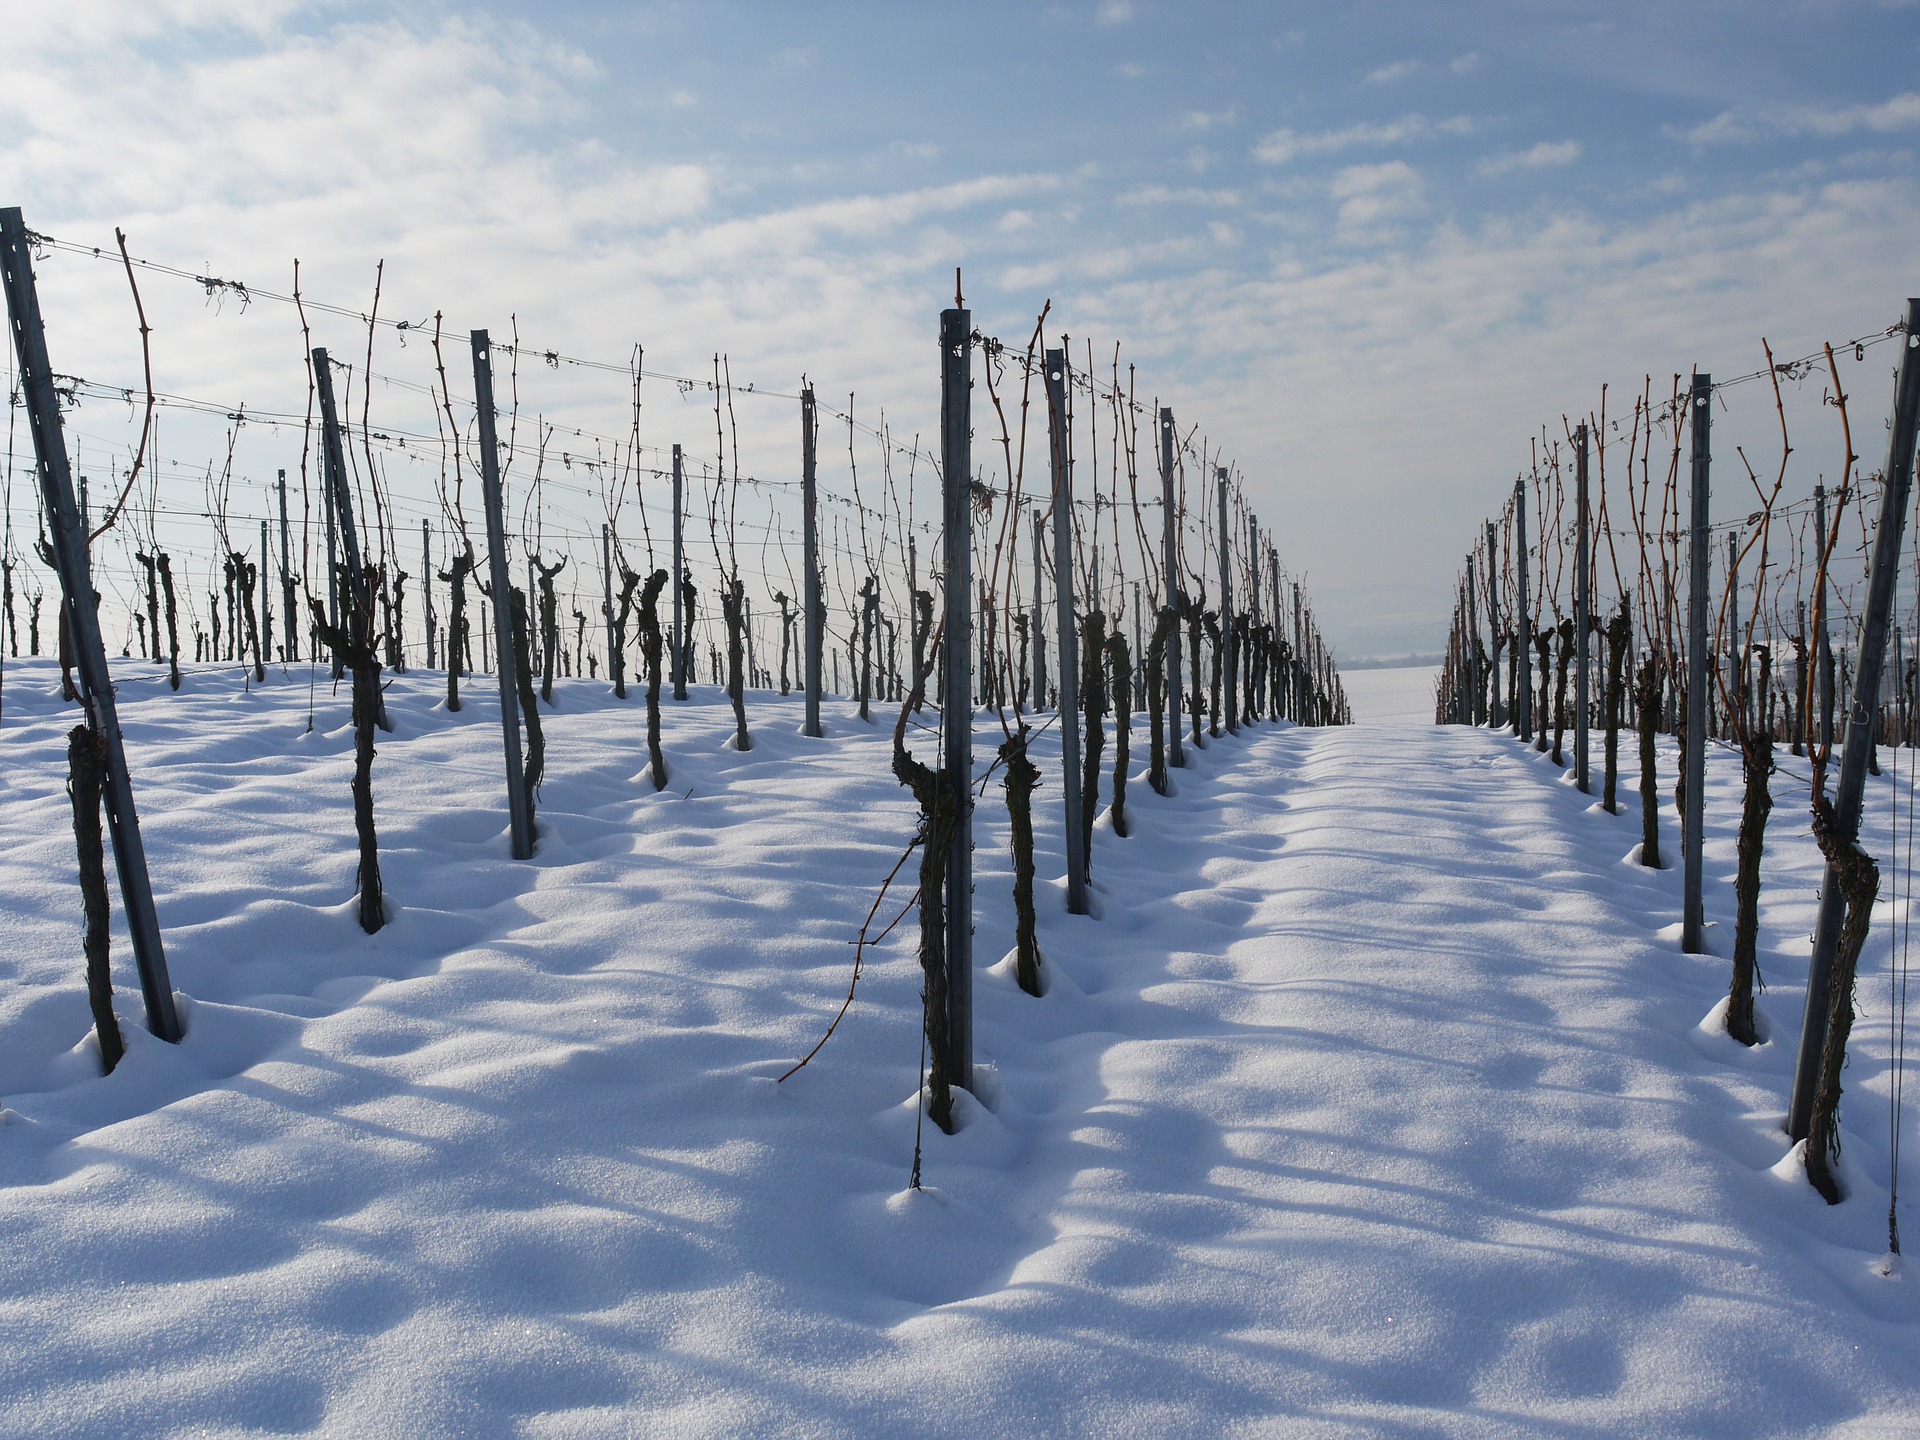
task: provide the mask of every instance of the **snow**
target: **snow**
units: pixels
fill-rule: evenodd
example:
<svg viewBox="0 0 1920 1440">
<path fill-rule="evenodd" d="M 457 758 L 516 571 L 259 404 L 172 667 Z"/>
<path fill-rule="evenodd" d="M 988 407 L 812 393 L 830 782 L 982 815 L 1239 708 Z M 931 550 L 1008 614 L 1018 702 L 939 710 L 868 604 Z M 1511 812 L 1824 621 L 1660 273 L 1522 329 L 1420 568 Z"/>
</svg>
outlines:
<svg viewBox="0 0 1920 1440">
<path fill-rule="evenodd" d="M 1436 687 L 1441 667 L 1428 665 L 1345 671 L 1341 676 L 1355 722 L 1362 725 L 1430 725 L 1434 719 L 1436 703 Z"/>
<path fill-rule="evenodd" d="M 1845 1108 L 1847 1204 L 1825 1206 L 1781 1132 L 1819 864 L 1783 773 L 1763 901 L 1766 1044 L 1748 1052 L 1711 1026 L 1727 963 L 1678 953 L 1679 873 L 1637 867 L 1638 797 L 1612 817 L 1511 737 L 1458 728 L 1252 729 L 1195 751 L 1172 799 L 1130 786 L 1133 838 L 1095 835 L 1097 921 L 1065 914 L 1054 734 L 1040 741 L 1040 928 L 1052 988 L 1036 1001 L 1014 985 L 1004 804 L 988 786 L 976 858 L 979 1099 L 960 1095 L 957 1135 L 924 1128 L 926 1189 L 910 1192 L 920 1032 L 911 916 L 870 956 L 850 1014 L 814 1062 L 780 1085 L 845 999 L 857 930 L 914 827 L 910 800 L 888 775 L 889 731 L 830 701 L 827 740 L 800 737 L 798 699 L 750 696 L 755 748 L 738 754 L 716 691 L 667 708 L 668 792 L 646 781 L 642 702 L 561 683 L 534 861 L 509 860 L 490 681 L 447 715 L 439 676 L 398 677 L 374 782 L 392 924 L 370 939 L 355 926 L 346 696 L 300 672 L 194 672 L 176 697 L 145 666 L 121 664 L 121 706 L 187 1040 L 172 1048 L 144 1034 L 125 936 L 115 936 L 127 1059 L 101 1078 L 87 1028 L 56 673 L 45 662 L 8 662 L 0 746 L 0 1343 L 0 1433 L 38 1436 L 313 1435 L 1905 1435 L 1920 1432 L 1920 1305 L 1907 1269 L 1886 1263 L 1888 902 L 1868 952 Z M 1737 762 L 1710 755 L 1709 910 L 1730 937 Z M 1865 843 L 1887 856 L 1892 777 L 1875 782 Z"/>
</svg>

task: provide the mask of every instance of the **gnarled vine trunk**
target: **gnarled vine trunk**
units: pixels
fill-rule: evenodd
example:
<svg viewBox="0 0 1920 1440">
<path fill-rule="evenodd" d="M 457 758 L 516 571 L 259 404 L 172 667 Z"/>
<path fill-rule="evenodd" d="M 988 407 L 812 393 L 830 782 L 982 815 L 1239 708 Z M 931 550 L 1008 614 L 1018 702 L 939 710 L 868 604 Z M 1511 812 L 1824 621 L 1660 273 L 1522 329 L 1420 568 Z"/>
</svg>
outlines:
<svg viewBox="0 0 1920 1440">
<path fill-rule="evenodd" d="M 928 1056 L 928 1117 L 948 1134 L 953 1132 L 952 1085 L 956 1066 L 949 1025 L 945 885 L 948 853 L 956 830 L 959 798 L 941 772 L 918 761 L 906 747 L 906 728 L 915 703 L 923 697 L 926 674 L 919 673 L 895 724 L 892 768 L 897 779 L 913 793 L 921 809 L 919 886 L 920 932 L 919 956 L 923 974 L 923 1020 Z"/>
<path fill-rule="evenodd" d="M 1157 794 L 1167 795 L 1171 789 L 1168 775 L 1166 735 L 1167 707 L 1166 682 L 1166 647 L 1180 623 L 1180 612 L 1174 605 L 1160 607 L 1149 641 L 1145 667 L 1149 727 L 1150 759 L 1148 783 Z"/>
<path fill-rule="evenodd" d="M 646 666 L 647 740 L 652 778 L 657 792 L 664 789 L 668 779 L 661 743 L 661 720 L 660 699 L 662 682 L 664 638 L 658 607 L 659 598 L 671 576 L 663 569 L 656 569 L 645 582 L 640 599 L 640 639 L 643 659 Z"/>
<path fill-rule="evenodd" d="M 533 826 L 538 788 L 544 776 L 544 736 L 536 699 L 530 641 L 531 627 L 526 596 L 518 587 L 511 589 L 511 635 L 517 675 L 517 690 L 528 744 L 522 772 L 522 786 L 529 825 L 529 843 L 537 843 Z"/>
<path fill-rule="evenodd" d="M 369 623 L 366 633 L 356 634 L 327 625 L 323 608 L 311 601 L 316 632 L 350 671 L 352 678 L 352 721 L 355 731 L 355 769 L 351 787 L 359 849 L 357 878 L 359 923 L 366 934 L 376 934 L 385 924 L 383 885 L 379 865 L 371 783 L 375 721 L 380 709 L 380 665 L 373 648 Z"/>
<path fill-rule="evenodd" d="M 1126 786 L 1130 761 L 1130 739 L 1131 717 L 1134 700 L 1130 653 L 1123 633 L 1117 625 L 1107 640 L 1105 650 L 1111 677 L 1115 738 L 1112 813 L 1115 835 L 1126 839 L 1129 833 L 1125 804 Z"/>
<path fill-rule="evenodd" d="M 1879 873 L 1876 862 L 1853 840 L 1838 833 L 1831 801 L 1822 795 L 1813 802 L 1813 834 L 1839 885 L 1844 905 L 1843 921 L 1829 981 L 1829 1023 L 1819 1065 L 1805 1155 L 1809 1180 L 1831 1205 L 1843 1199 L 1832 1166 L 1839 1159 L 1838 1106 L 1842 1091 L 1841 1080 L 1854 1013 L 1854 993 L 1858 961 L 1870 929 L 1872 909 L 1878 894 Z"/>
<path fill-rule="evenodd" d="M 102 753 L 99 739 L 89 724 L 80 724 L 69 733 L 68 746 L 71 800 L 84 919 L 83 944 L 88 999 L 105 1073 L 112 1073 L 124 1052 L 124 1041 L 113 1008 L 109 960 L 110 926 L 101 821 L 102 781 Z"/>
<path fill-rule="evenodd" d="M 1034 897 L 1035 870 L 1032 795 L 1041 774 L 1029 757 L 1027 749 L 1028 728 L 1023 722 L 998 749 L 1004 772 L 1002 783 L 1008 806 L 1014 881 L 1013 891 L 1016 916 L 1016 978 L 1022 990 L 1033 996 L 1042 995 L 1041 956 L 1037 941 L 1037 921 Z"/>
<path fill-rule="evenodd" d="M 1097 810 L 1102 756 L 1105 746 L 1104 718 L 1107 706 L 1103 644 L 1107 624 L 1105 614 L 1097 609 L 1087 615 L 1082 633 L 1081 672 L 1081 697 L 1085 718 L 1084 742 L 1082 756 L 1082 801 L 1081 806 L 1082 854 L 1085 865 L 1083 880 L 1090 882 L 1093 829 Z"/>
<path fill-rule="evenodd" d="M 723 618 L 727 634 L 727 691 L 733 710 L 736 725 L 735 748 L 742 753 L 752 750 L 752 740 L 748 728 L 744 703 L 745 629 L 744 593 L 742 582 L 736 577 L 722 584 L 721 594 Z"/>
<path fill-rule="evenodd" d="M 1636 704 L 1638 713 L 1642 831 L 1640 863 L 1649 868 L 1661 868 L 1658 829 L 1658 787 L 1656 766 L 1657 734 L 1662 696 L 1660 664 L 1656 654 L 1650 651 L 1642 663 L 1637 677 Z"/>
</svg>

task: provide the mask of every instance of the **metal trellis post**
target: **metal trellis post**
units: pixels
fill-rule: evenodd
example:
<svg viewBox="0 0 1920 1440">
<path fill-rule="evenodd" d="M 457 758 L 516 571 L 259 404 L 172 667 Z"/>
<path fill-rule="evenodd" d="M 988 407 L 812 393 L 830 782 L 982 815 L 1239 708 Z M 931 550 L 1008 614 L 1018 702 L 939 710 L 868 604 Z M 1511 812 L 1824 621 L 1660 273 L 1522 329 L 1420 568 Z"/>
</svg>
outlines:
<svg viewBox="0 0 1920 1440">
<path fill-rule="evenodd" d="M 973 697 L 971 605 L 972 571 L 970 426 L 970 311 L 956 308 L 941 312 L 943 542 L 945 603 L 943 667 L 944 784 L 951 788 L 955 828 L 947 850 L 946 917 L 949 1028 L 955 1085 L 972 1088 L 972 839 Z"/>
<path fill-rule="evenodd" d="M 672 551 L 673 577 L 670 583 L 673 601 L 672 646 L 671 674 L 673 699 L 683 701 L 688 698 L 685 658 L 686 650 L 683 608 L 683 588 L 685 580 L 683 543 L 684 481 L 681 445 L 675 444 L 672 449 Z"/>
<path fill-rule="evenodd" d="M 1479 572 L 1479 559 L 1476 551 L 1469 551 L 1466 560 L 1466 574 L 1460 597 L 1460 604 L 1465 620 L 1468 643 L 1461 647 L 1460 711 L 1462 723 L 1476 727 L 1482 720 L 1481 694 L 1479 688 L 1479 654 L 1483 648 L 1480 643 Z"/>
<path fill-rule="evenodd" d="M 1823 750 L 1830 750 L 1833 741 L 1834 687 L 1833 664 L 1827 606 L 1823 603 L 1817 606 L 1817 623 L 1813 637 L 1814 691 L 1816 698 L 1816 715 L 1818 723 L 1818 742 Z M 1824 554 L 1829 538 L 1826 516 L 1826 494 L 1824 485 L 1817 484 L 1814 489 L 1816 542 L 1819 554 Z M 1810 738 L 1815 732 L 1809 728 Z"/>
<path fill-rule="evenodd" d="M 329 627 L 338 630 L 341 624 L 340 608 L 338 527 L 336 520 L 332 461 L 326 456 L 323 444 L 323 491 L 327 546 L 327 600 L 326 611 Z M 330 662 L 332 680 L 338 682 L 343 676 L 343 661 L 336 650 Z M 331 386 L 329 373 L 325 389 L 331 401 Z M 323 349 L 318 352 L 323 364 L 325 353 Z M 320 371 L 316 371 L 316 389 Z"/>
<path fill-rule="evenodd" d="M 605 632 L 607 660 L 607 674 L 610 684 L 617 669 L 617 659 L 616 652 L 619 647 L 615 631 L 615 615 L 612 589 L 613 581 L 611 525 L 603 521 L 601 529 L 603 572 L 603 617 Z"/>
<path fill-rule="evenodd" d="M 427 669 L 435 669 L 437 659 L 445 659 L 437 654 L 436 637 L 437 616 L 434 609 L 432 584 L 434 576 L 433 563 L 431 557 L 431 531 L 428 519 L 423 517 L 421 522 L 422 540 L 422 579 L 421 592 L 423 604 L 423 617 L 426 636 Z"/>
<path fill-rule="evenodd" d="M 488 331 L 480 328 L 471 332 L 480 457 L 492 588 L 492 618 L 501 709 L 512 856 L 525 860 L 533 854 L 533 834 L 524 786 L 512 613 L 511 584 L 504 523 L 504 502 L 498 464 L 495 411 Z"/>
<path fill-rule="evenodd" d="M 1881 498 L 1867 580 L 1868 600 L 1860 636 L 1858 661 L 1833 808 L 1833 822 L 1838 838 L 1851 844 L 1857 837 L 1881 670 L 1897 590 L 1899 553 L 1912 485 L 1917 432 L 1920 428 L 1920 299 L 1909 298 Z M 1822 1053 L 1829 1026 L 1829 991 L 1845 909 L 1837 874 L 1830 863 L 1823 876 L 1788 1126 L 1790 1137 L 1803 1140 L 1810 1129 Z"/>
<path fill-rule="evenodd" d="M 1179 608 L 1184 598 L 1183 588 L 1179 583 L 1177 534 L 1179 517 L 1174 492 L 1174 458 L 1176 434 L 1173 412 L 1170 407 L 1161 407 L 1159 414 L 1159 444 L 1162 487 L 1164 559 L 1163 604 Z M 1171 630 L 1165 650 L 1167 724 L 1167 761 L 1173 767 L 1185 767 L 1185 757 L 1182 738 L 1182 645 L 1180 628 L 1177 623 Z"/>
<path fill-rule="evenodd" d="M 370 637 L 374 614 L 362 563 L 351 499 L 327 351 L 317 346 L 311 353 L 321 417 L 322 460 L 327 490 L 332 502 L 333 529 L 344 554 L 348 585 L 358 615 L 352 617 L 352 627 L 357 634 L 363 624 Z M 383 730 L 391 730 L 382 695 L 375 698 L 375 724 Z M 338 648 L 334 652 L 334 673 L 337 680 L 344 671 Z M 346 620 L 336 617 L 335 628 L 345 628 Z"/>
<path fill-rule="evenodd" d="M 1732 705 L 1740 707 L 1741 721 L 1751 733 L 1750 714 L 1746 707 L 1746 686 L 1740 639 L 1738 581 L 1738 536 L 1730 533 L 1728 537 L 1728 558 L 1727 597 L 1729 653 L 1727 659 Z M 1730 726 L 1733 717 L 1730 709 L 1728 718 Z"/>
<path fill-rule="evenodd" d="M 814 390 L 808 385 L 801 394 L 803 485 L 803 584 L 804 688 L 805 692 L 803 734 L 815 738 L 822 736 L 821 708 L 825 602 L 818 553 L 817 488 L 816 462 L 817 418 Z"/>
<path fill-rule="evenodd" d="M 1576 529 L 1576 561 L 1574 581 L 1574 617 L 1576 676 L 1575 725 L 1574 745 L 1576 786 L 1582 794 L 1590 793 L 1589 733 L 1589 705 L 1591 689 L 1590 658 L 1591 603 L 1589 557 L 1589 432 L 1584 421 L 1575 431 Z"/>
<path fill-rule="evenodd" d="M 87 537 L 74 499 L 62 426 L 31 263 L 31 242 L 19 207 L 0 208 L 0 266 L 24 403 L 36 452 L 36 471 L 62 591 L 62 605 L 72 636 L 78 692 L 104 756 L 105 779 L 102 795 L 149 1030 L 164 1041 L 178 1042 L 181 1036 L 108 666 L 86 559 Z"/>
<path fill-rule="evenodd" d="M 1248 557 L 1250 580 L 1250 589 L 1248 619 L 1248 640 L 1257 655 L 1257 640 L 1255 633 L 1261 622 L 1261 556 L 1258 520 L 1249 515 Z M 1250 675 L 1249 683 L 1256 687 L 1245 703 L 1254 710 L 1254 718 L 1258 718 L 1258 697 L 1257 684 Z"/>
<path fill-rule="evenodd" d="M 1032 522 L 1033 599 L 1031 612 L 1030 631 L 1033 656 L 1033 681 L 1035 688 L 1033 707 L 1037 714 L 1047 709 L 1047 670 L 1045 661 L 1046 649 L 1044 639 L 1043 544 L 1045 512 L 1036 508 Z"/>
<path fill-rule="evenodd" d="M 1704 949 L 1703 865 L 1705 756 L 1707 747 L 1708 607 L 1710 554 L 1709 537 L 1711 381 L 1708 374 L 1696 373 L 1691 380 L 1689 423 L 1692 427 L 1688 662 L 1687 727 L 1685 765 L 1686 805 L 1682 819 L 1683 899 L 1682 951 L 1696 955 Z"/>
<path fill-rule="evenodd" d="M 1237 671 L 1238 654 L 1232 626 L 1231 537 L 1228 516 L 1228 470 L 1224 467 L 1216 467 L 1218 519 L 1218 542 L 1221 591 L 1220 606 L 1220 645 L 1224 655 L 1224 697 L 1226 728 L 1229 734 L 1238 734 Z"/>
<path fill-rule="evenodd" d="M 280 528 L 280 567 L 282 596 L 284 649 L 283 662 L 290 664 L 297 660 L 297 638 L 294 596 L 294 579 L 290 564 L 290 527 L 288 517 L 285 470 L 281 469 L 278 474 L 277 484 Z"/>
<path fill-rule="evenodd" d="M 1059 674 L 1059 724 L 1062 746 L 1062 780 L 1069 914 L 1086 915 L 1088 864 L 1083 827 L 1078 657 L 1073 584 L 1072 476 L 1067 403 L 1067 363 L 1064 349 L 1044 352 L 1049 415 L 1053 527 Z"/>
<path fill-rule="evenodd" d="M 256 580 L 259 591 L 259 627 L 256 639 L 256 665 L 263 668 L 266 662 L 265 647 L 271 640 L 269 593 L 269 522 L 263 518 L 260 523 L 260 558 Z"/>
<path fill-rule="evenodd" d="M 1532 704 L 1532 619 L 1529 611 L 1525 492 L 1524 480 L 1516 479 L 1514 490 L 1513 550 L 1516 585 L 1517 620 L 1515 641 L 1518 661 L 1518 687 L 1513 699 L 1515 731 L 1521 741 L 1531 740 L 1533 729 Z"/>
<path fill-rule="evenodd" d="M 1501 681 L 1497 559 L 1498 554 L 1494 521 L 1488 520 L 1486 524 L 1486 599 L 1489 621 L 1492 672 L 1491 681 L 1491 712 L 1488 723 L 1496 730 L 1507 723 L 1501 695 Z"/>
</svg>

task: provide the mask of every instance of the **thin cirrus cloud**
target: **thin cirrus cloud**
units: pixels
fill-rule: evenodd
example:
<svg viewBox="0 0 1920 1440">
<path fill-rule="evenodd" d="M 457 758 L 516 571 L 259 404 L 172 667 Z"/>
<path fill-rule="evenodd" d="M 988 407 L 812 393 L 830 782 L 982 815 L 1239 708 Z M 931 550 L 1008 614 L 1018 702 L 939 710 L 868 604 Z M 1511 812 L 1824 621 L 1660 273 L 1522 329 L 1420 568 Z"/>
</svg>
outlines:
<svg viewBox="0 0 1920 1440">
<path fill-rule="evenodd" d="M 1407 59 L 1378 66 L 1366 75 L 1365 79 L 1367 84 L 1382 85 L 1391 84 L 1409 77 L 1425 68 L 1421 60 Z"/>
<path fill-rule="evenodd" d="M 1239 110 L 1230 108 L 1218 111 L 1193 110 L 1184 113 L 1179 120 L 1179 128 L 1183 130 L 1204 132 L 1233 125 L 1239 120 Z"/>
<path fill-rule="evenodd" d="M 1785 137 L 1838 138 L 1857 133 L 1888 134 L 1920 126 L 1920 92 L 1906 92 L 1880 102 L 1833 107 L 1793 106 L 1765 109 L 1731 108 L 1687 132 L 1685 137 L 1695 145 L 1747 142 L 1764 138 Z"/>
<path fill-rule="evenodd" d="M 1568 140 L 1556 142 L 1540 142 L 1523 151 L 1501 153 L 1483 160 L 1476 167 L 1477 173 L 1485 177 L 1496 177 L 1517 171 L 1538 170 L 1567 166 L 1576 162 L 1582 154 L 1582 148 L 1577 141 Z"/>
<path fill-rule="evenodd" d="M 1463 136 L 1473 133 L 1476 123 L 1467 116 L 1456 116 L 1436 121 L 1420 114 L 1409 114 L 1388 122 L 1362 122 L 1334 130 L 1306 134 L 1285 128 L 1271 131 L 1255 143 L 1252 154 L 1257 161 L 1269 165 L 1284 165 L 1301 158 L 1332 154 L 1358 147 L 1382 147 L 1440 136 Z"/>
</svg>

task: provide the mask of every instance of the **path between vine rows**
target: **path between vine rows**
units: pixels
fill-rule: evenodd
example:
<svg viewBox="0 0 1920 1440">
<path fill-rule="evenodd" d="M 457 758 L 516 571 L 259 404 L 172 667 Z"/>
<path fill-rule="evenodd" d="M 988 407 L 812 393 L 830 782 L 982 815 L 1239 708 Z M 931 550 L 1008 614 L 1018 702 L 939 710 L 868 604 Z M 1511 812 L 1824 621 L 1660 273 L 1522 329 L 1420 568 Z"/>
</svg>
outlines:
<svg viewBox="0 0 1920 1440">
<path fill-rule="evenodd" d="M 429 677 L 397 681 L 376 775 L 393 924 L 370 941 L 353 928 L 346 705 L 320 691 L 318 730 L 305 735 L 306 677 L 276 675 L 259 691 L 204 671 L 177 697 L 129 682 L 122 703 L 188 1041 L 174 1050 L 141 1033 L 124 938 L 115 943 L 130 1055 L 112 1078 L 94 1074 L 78 968 L 59 707 L 49 666 L 10 663 L 0 749 L 0 1313 L 0 1431 L 8 1434 L 669 1435 L 1911 1435 L 1920 1425 L 1920 1313 L 1910 1272 L 1885 1268 L 1886 1037 L 1865 1020 L 1849 1079 L 1849 1203 L 1829 1211 L 1777 1162 L 1815 861 L 1784 792 L 1766 910 L 1773 1043 L 1749 1054 L 1699 1025 L 1725 987 L 1725 961 L 1677 952 L 1677 876 L 1625 863 L 1638 822 L 1594 810 L 1548 761 L 1499 736 L 1456 729 L 1251 730 L 1197 752 L 1170 799 L 1133 786 L 1134 837 L 1096 836 L 1097 918 L 1068 917 L 1058 883 L 1043 884 L 1041 934 L 1054 986 L 1036 1001 L 1011 983 L 1004 818 L 990 786 L 977 855 L 980 1094 L 955 1137 L 926 1130 L 925 1191 L 904 1188 L 916 1133 L 917 980 L 909 918 L 872 957 L 842 1029 L 807 1070 L 776 1086 L 840 1005 L 859 922 L 913 827 L 909 801 L 886 773 L 888 735 L 831 705 L 826 743 L 798 737 L 796 702 L 755 697 L 756 749 L 735 754 L 715 695 L 669 710 L 670 791 L 644 784 L 637 704 L 562 686 L 536 861 L 513 864 L 496 804 L 499 728 L 483 694 L 448 716 Z M 1728 921 L 1735 767 L 1714 759 L 1709 912 Z M 1862 1005 L 1884 1028 L 1884 939 Z M 1060 874 L 1056 824 L 1045 810 L 1039 871 Z"/>
</svg>

